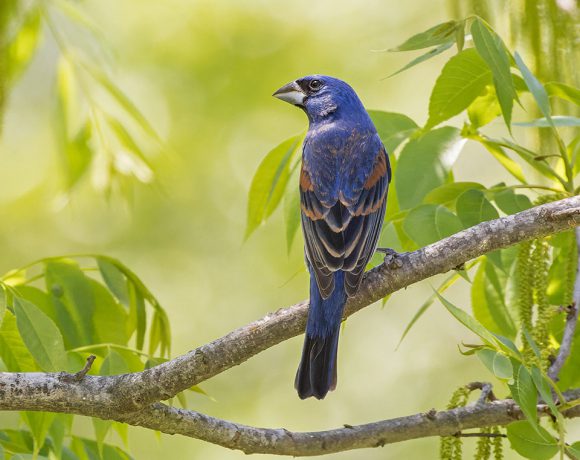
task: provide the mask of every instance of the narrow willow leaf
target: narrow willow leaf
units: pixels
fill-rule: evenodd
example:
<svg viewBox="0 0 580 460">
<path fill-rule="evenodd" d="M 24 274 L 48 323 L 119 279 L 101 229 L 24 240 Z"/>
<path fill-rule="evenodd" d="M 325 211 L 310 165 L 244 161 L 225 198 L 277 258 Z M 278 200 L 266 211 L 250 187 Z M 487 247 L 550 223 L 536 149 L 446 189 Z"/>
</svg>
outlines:
<svg viewBox="0 0 580 460">
<path fill-rule="evenodd" d="M 500 216 L 495 208 L 480 190 L 470 189 L 472 190 L 468 190 L 458 197 L 456 205 L 457 215 L 465 228 L 471 227 L 479 223 L 496 219 Z"/>
<path fill-rule="evenodd" d="M 79 61 L 79 62 L 83 67 L 117 102 L 133 119 L 141 128 L 146 133 L 154 139 L 160 144 L 163 144 L 163 142 L 155 130 L 146 118 L 129 97 L 127 97 L 121 89 L 97 66 L 95 66 L 85 60 Z"/>
<path fill-rule="evenodd" d="M 16 317 L 17 326 L 23 340 L 31 354 L 40 368 L 47 372 L 58 372 L 66 369 L 67 363 L 63 340 L 60 332 L 52 320 L 37 307 L 25 299 L 15 298 L 14 303 L 14 309 Z"/>
<path fill-rule="evenodd" d="M 453 46 L 453 42 L 449 41 L 442 44 L 430 50 L 425 53 L 414 59 L 398 70 L 387 77 L 388 78 L 392 77 L 398 74 L 432 58 L 442 53 L 447 50 Z"/>
<path fill-rule="evenodd" d="M 457 28 L 455 32 L 455 40 L 457 47 L 458 52 L 460 52 L 463 50 L 465 42 L 465 21 L 461 21 Z"/>
<path fill-rule="evenodd" d="M 468 190 L 483 190 L 484 186 L 475 182 L 450 182 L 442 185 L 434 189 L 425 196 L 424 203 L 429 204 L 439 204 L 448 208 L 452 211 L 456 211 L 456 202 L 458 197 Z"/>
<path fill-rule="evenodd" d="M 443 206 L 439 205 L 426 204 L 413 209 L 409 213 L 403 222 L 403 227 L 408 236 L 419 246 L 425 246 L 440 240 L 461 230 L 462 228 L 461 222 L 456 215 Z"/>
<path fill-rule="evenodd" d="M 514 383 L 509 385 L 512 396 L 514 400 L 519 406 L 526 418 L 526 419 L 538 434 L 540 434 L 538 422 L 537 409 L 538 398 L 536 388 L 534 384 L 530 373 L 524 365 L 520 365 Z"/>
<path fill-rule="evenodd" d="M 510 70 L 510 57 L 503 42 L 500 37 L 479 18 L 477 18 L 472 22 L 471 31 L 475 47 L 477 51 L 486 62 L 493 74 L 493 78 L 494 84 L 505 122 L 507 127 L 510 128 L 513 105 L 513 100 L 517 98 Z"/>
<path fill-rule="evenodd" d="M 102 277 L 108 287 L 118 300 L 126 306 L 129 306 L 129 292 L 126 278 L 120 270 L 113 264 L 106 260 L 98 257 L 96 260 Z"/>
<path fill-rule="evenodd" d="M 445 43 L 453 43 L 455 39 L 455 34 L 456 30 L 462 22 L 452 20 L 432 27 L 425 31 L 413 36 L 400 45 L 388 51 L 405 51 L 416 50 L 438 45 Z"/>
<path fill-rule="evenodd" d="M 559 448 L 557 441 L 549 432 L 542 427 L 534 428 L 528 421 L 520 421 L 509 424 L 507 428 L 507 435 L 512 448 L 526 458 L 533 460 L 549 460 L 558 452 Z"/>
<path fill-rule="evenodd" d="M 434 86 L 430 97 L 429 108 L 429 118 L 425 128 L 433 127 L 465 110 L 485 89 L 492 81 L 492 72 L 475 49 L 471 48 L 463 51 L 452 57 L 445 65 Z"/>
<path fill-rule="evenodd" d="M 368 112 L 388 153 L 392 164 L 394 159 L 393 155 L 398 146 L 420 127 L 410 118 L 405 115 L 399 113 L 374 110 L 369 110 Z M 389 194 L 389 200 L 392 198 Z"/>
<path fill-rule="evenodd" d="M 498 344 L 495 336 L 476 320 L 467 314 L 466 312 L 455 306 L 440 295 L 441 294 L 435 293 L 440 301 L 451 314 L 466 327 L 481 338 L 485 343 L 493 348 L 496 348 Z"/>
<path fill-rule="evenodd" d="M 507 155 L 501 146 L 496 143 L 488 141 L 482 139 L 480 142 L 493 157 L 514 177 L 519 181 L 524 184 L 528 183 L 527 182 L 523 173 L 521 166 Z"/>
<path fill-rule="evenodd" d="M 550 97 L 558 97 L 573 103 L 580 106 L 580 89 L 558 82 L 549 82 L 545 84 L 545 88 L 548 93 Z"/>
<path fill-rule="evenodd" d="M 287 250 L 289 254 L 295 237 L 300 224 L 300 195 L 297 187 L 290 187 L 288 191 L 285 193 L 284 200 L 284 214 L 286 229 L 286 234 Z"/>
<path fill-rule="evenodd" d="M 284 193 L 290 174 L 292 160 L 298 149 L 297 149 L 301 136 L 297 135 L 283 142 L 269 152 L 259 165 L 253 178 L 248 196 L 247 223 L 245 236 L 246 240 L 253 232 L 277 207 Z"/>
<path fill-rule="evenodd" d="M 8 83 L 14 83 L 22 74 L 32 59 L 40 43 L 42 36 L 42 28 L 40 10 L 36 5 L 32 5 L 27 12 L 25 17 L 16 34 L 10 42 L 4 45 L 5 49 L 2 51 L 6 54 L 7 62 L 7 79 Z"/>
<path fill-rule="evenodd" d="M 576 127 L 580 126 L 580 118 L 571 116 L 553 116 L 549 118 L 541 118 L 530 121 L 524 122 L 516 122 L 512 123 L 516 126 L 540 128 L 559 127 Z"/>
<path fill-rule="evenodd" d="M 551 390 L 550 385 L 546 377 L 543 376 L 539 368 L 533 365 L 531 369 L 531 374 L 533 382 L 543 401 L 548 405 L 551 410 L 553 415 L 557 417 L 562 417 L 556 406 Z"/>
<path fill-rule="evenodd" d="M 9 372 L 29 372 L 38 371 L 39 369 L 22 339 L 17 327 L 16 318 L 11 311 L 7 310 L 0 329 L 0 355 Z"/>
<path fill-rule="evenodd" d="M 436 298 L 436 294 L 434 292 L 422 305 L 416 312 L 411 320 L 407 325 L 397 345 L 396 349 L 398 349 L 405 338 L 415 324 L 422 316 L 427 310 L 434 302 Z M 460 278 L 460 274 L 455 273 L 450 276 L 434 291 L 440 294 L 444 292 Z"/>
<path fill-rule="evenodd" d="M 115 166 L 122 174 L 132 174 L 142 182 L 147 183 L 153 179 L 153 167 L 149 161 L 141 148 L 131 134 L 120 121 L 115 118 L 109 116 L 106 118 L 111 129 L 115 134 L 121 145 L 125 149 L 115 152 Z"/>
<path fill-rule="evenodd" d="M 405 210 L 419 205 L 430 191 L 447 182 L 452 167 L 458 157 L 465 142 L 460 136 L 459 130 L 451 127 L 443 127 L 430 131 L 418 138 L 410 140 L 403 148 L 397 162 L 397 170 L 394 176 L 394 184 L 397 194 L 400 209 Z M 418 171 L 421 171 L 421 181 L 417 180 Z"/>
<path fill-rule="evenodd" d="M 551 109 L 548 95 L 544 87 L 528 68 L 519 54 L 516 51 L 515 56 L 515 61 L 521 73 L 528 88 L 532 94 L 540 110 L 550 125 L 551 123 Z"/>
<path fill-rule="evenodd" d="M 542 359 L 541 354 L 541 352 L 538 346 L 528 330 L 525 326 L 522 326 L 522 331 L 526 340 L 530 346 L 535 356 L 540 360 Z"/>
</svg>

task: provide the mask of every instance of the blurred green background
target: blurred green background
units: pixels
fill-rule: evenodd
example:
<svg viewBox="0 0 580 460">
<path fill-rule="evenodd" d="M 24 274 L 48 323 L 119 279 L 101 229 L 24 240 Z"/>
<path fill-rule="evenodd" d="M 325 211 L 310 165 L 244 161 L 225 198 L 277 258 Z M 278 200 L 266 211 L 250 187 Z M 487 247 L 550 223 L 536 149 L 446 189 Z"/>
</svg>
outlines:
<svg viewBox="0 0 580 460">
<path fill-rule="evenodd" d="M 382 79 L 408 62 L 409 56 L 374 51 L 395 46 L 413 34 L 451 18 L 445 0 L 339 2 L 330 0 L 281 2 L 265 1 L 191 0 L 89 0 L 82 6 L 102 29 L 115 58 L 115 82 L 127 92 L 170 145 L 172 151 L 153 159 L 160 178 L 156 186 L 138 186 L 130 204 L 114 198 L 107 201 L 87 184 L 75 192 L 65 207 L 59 197 L 60 171 L 58 154 L 50 123 L 54 113 L 55 44 L 47 36 L 29 70 L 10 95 L 1 140 L 0 197 L 0 268 L 3 272 L 44 256 L 72 253 L 102 253 L 118 257 L 138 273 L 167 309 L 172 324 L 174 357 L 275 310 L 306 298 L 308 278 L 304 270 L 301 236 L 288 256 L 281 212 L 244 242 L 247 191 L 253 174 L 263 155 L 280 141 L 306 128 L 305 114 L 270 97 L 275 89 L 300 76 L 314 73 L 331 74 L 351 83 L 367 107 L 404 113 L 420 124 L 426 122 L 429 93 L 446 57 L 441 56 L 391 79 Z M 214 399 L 189 395 L 192 410 L 250 425 L 308 431 L 369 422 L 444 407 L 452 391 L 459 385 L 480 378 L 485 371 L 478 361 L 460 356 L 456 345 L 468 335 L 440 306 L 435 304 L 415 327 L 398 350 L 394 350 L 407 323 L 431 291 L 428 282 L 395 294 L 384 307 L 373 305 L 348 320 L 340 341 L 339 388 L 324 401 L 299 401 L 292 386 L 303 338 L 292 339 L 201 385 Z M 245 455 L 185 437 L 159 436 L 142 429 L 131 429 L 129 451 L 138 459 L 237 459 Z M 433 438 L 328 456 L 339 459 L 429 459 L 438 457 L 438 439 Z M 470 146 L 462 154 L 455 169 L 456 180 L 476 180 L 488 186 L 508 177 L 476 147 Z M 457 285 L 449 295 L 460 305 L 468 301 L 467 290 Z M 78 417 L 75 428 L 90 433 L 91 423 Z M 2 414 L 3 424 L 15 423 L 17 416 Z"/>
</svg>

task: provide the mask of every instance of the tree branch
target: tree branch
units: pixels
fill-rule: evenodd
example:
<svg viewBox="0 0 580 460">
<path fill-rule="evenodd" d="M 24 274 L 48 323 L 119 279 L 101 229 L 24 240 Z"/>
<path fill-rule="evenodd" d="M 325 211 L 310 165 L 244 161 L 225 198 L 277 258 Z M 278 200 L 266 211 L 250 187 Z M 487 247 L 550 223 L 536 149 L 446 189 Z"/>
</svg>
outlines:
<svg viewBox="0 0 580 460">
<path fill-rule="evenodd" d="M 569 308 L 567 314 L 565 327 L 561 343 L 558 354 L 555 360 L 551 365 L 548 371 L 548 375 L 555 381 L 557 381 L 559 373 L 571 352 L 572 344 L 574 337 L 577 324 L 580 305 L 580 228 L 575 228 L 575 236 L 579 259 L 578 263 L 576 276 L 574 285 L 573 300 L 573 304 Z"/>
<path fill-rule="evenodd" d="M 431 414 L 421 414 L 354 427 L 315 433 L 291 433 L 285 430 L 259 429 L 217 419 L 199 413 L 177 409 L 155 402 L 165 399 L 243 362 L 266 349 L 303 332 L 307 314 L 307 302 L 302 302 L 291 307 L 280 310 L 170 361 L 142 372 L 115 376 L 85 376 L 78 382 L 60 374 L 26 373 L 0 373 L 0 410 L 37 410 L 78 414 L 120 421 L 169 433 L 177 433 L 245 451 L 294 455 L 311 455 L 379 445 L 427 436 L 452 435 L 464 429 L 506 424 L 522 416 L 511 399 Z M 384 263 L 367 273 L 359 291 L 347 304 L 345 317 L 391 293 L 434 275 L 446 272 L 483 254 L 528 240 L 563 231 L 580 224 L 580 197 L 573 197 L 529 209 L 514 215 L 479 224 L 421 249 L 399 256 L 400 268 L 388 268 Z M 580 390 L 573 390 L 571 400 L 580 397 Z M 580 413 L 570 409 L 569 415 L 577 417 Z"/>
</svg>

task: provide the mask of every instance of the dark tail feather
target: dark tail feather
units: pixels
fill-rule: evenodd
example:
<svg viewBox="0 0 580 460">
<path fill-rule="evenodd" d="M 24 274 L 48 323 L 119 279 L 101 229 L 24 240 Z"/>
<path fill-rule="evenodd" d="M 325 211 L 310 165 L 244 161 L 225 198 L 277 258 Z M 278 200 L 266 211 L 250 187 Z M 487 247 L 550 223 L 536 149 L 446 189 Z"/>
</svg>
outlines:
<svg viewBox="0 0 580 460">
<path fill-rule="evenodd" d="M 344 285 L 344 273 L 339 271 L 334 274 L 335 287 L 329 298 L 323 300 L 318 290 L 314 276 L 311 275 L 310 304 L 307 326 L 301 361 L 296 375 L 295 386 L 300 398 L 304 399 L 313 396 L 318 399 L 323 399 L 328 392 L 336 389 L 337 377 L 337 355 L 338 341 L 343 310 L 346 302 L 346 295 Z"/>
</svg>

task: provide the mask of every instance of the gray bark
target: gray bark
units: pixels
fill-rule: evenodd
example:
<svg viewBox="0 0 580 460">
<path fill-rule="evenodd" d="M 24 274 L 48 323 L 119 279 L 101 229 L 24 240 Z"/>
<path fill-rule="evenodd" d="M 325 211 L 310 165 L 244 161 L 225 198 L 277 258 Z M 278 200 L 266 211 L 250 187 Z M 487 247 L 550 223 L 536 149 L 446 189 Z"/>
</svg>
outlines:
<svg viewBox="0 0 580 460">
<path fill-rule="evenodd" d="M 354 427 L 315 433 L 291 433 L 283 429 L 274 430 L 249 427 L 218 419 L 199 413 L 169 407 L 159 402 L 220 373 L 283 341 L 302 333 L 305 326 L 308 304 L 305 300 L 291 307 L 279 310 L 170 361 L 141 372 L 116 376 L 86 376 L 80 381 L 67 374 L 21 373 L 0 373 L 0 410 L 37 410 L 78 414 L 116 420 L 173 434 L 178 433 L 249 453 L 258 452 L 286 455 L 312 455 L 380 445 L 426 436 L 449 435 L 466 428 L 506 424 L 520 417 L 519 411 L 511 400 L 497 401 L 488 404 L 437 413 L 434 417 L 421 414 Z M 368 272 L 357 295 L 348 301 L 345 318 L 391 293 L 434 275 L 449 271 L 483 254 L 528 240 L 570 229 L 580 224 L 580 197 L 573 197 L 536 207 L 514 215 L 479 224 L 419 250 L 402 255 Z M 579 389 L 573 391 L 571 398 L 580 397 Z"/>
</svg>

